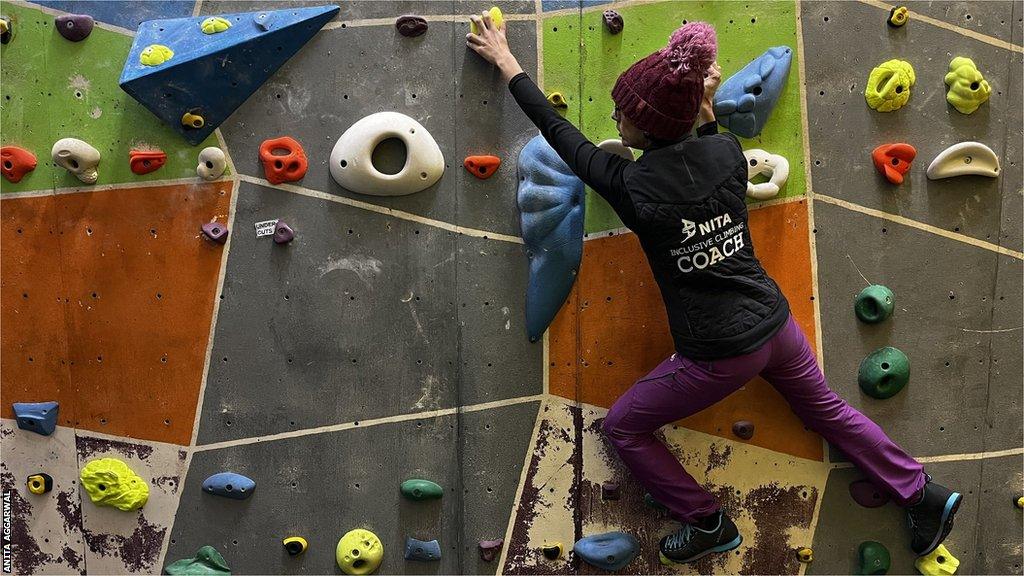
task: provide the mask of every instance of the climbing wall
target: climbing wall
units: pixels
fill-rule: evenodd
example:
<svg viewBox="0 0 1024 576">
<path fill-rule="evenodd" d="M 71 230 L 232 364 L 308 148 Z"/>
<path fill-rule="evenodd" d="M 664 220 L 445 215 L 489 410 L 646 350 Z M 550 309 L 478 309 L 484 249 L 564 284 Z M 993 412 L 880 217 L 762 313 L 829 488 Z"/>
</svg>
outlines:
<svg viewBox="0 0 1024 576">
<path fill-rule="evenodd" d="M 527 267 L 516 204 L 516 157 L 536 131 L 511 99 L 496 71 L 463 46 L 468 14 L 492 6 L 478 0 L 351 2 L 202 144 L 192 147 L 116 85 L 141 21 L 293 7 L 297 2 L 0 2 L 15 32 L 0 50 L 0 143 L 32 150 L 39 166 L 18 183 L 0 181 L 0 378 L 3 499 L 11 512 L 11 571 L 21 574 L 152 573 L 211 544 L 235 573 L 338 573 L 334 553 L 339 537 L 355 527 L 374 531 L 386 550 L 379 573 L 601 573 L 568 553 L 580 537 L 617 529 L 637 536 L 641 552 L 621 573 L 846 573 L 858 571 L 857 546 L 866 539 L 882 542 L 892 553 L 892 573 L 915 572 L 901 510 L 891 504 L 869 510 L 852 501 L 848 486 L 862 477 L 843 455 L 803 426 L 772 387 L 759 378 L 706 411 L 662 429 L 663 439 L 694 476 L 718 497 L 745 537 L 742 547 L 688 566 L 661 566 L 655 544 L 677 525 L 643 502 L 644 493 L 601 435 L 601 421 L 620 394 L 673 351 L 661 300 L 636 239 L 598 196 L 588 189 L 582 267 L 567 301 L 541 341 L 529 343 L 524 326 Z M 761 135 L 742 144 L 788 157 L 791 177 L 776 199 L 750 203 L 750 230 L 757 256 L 783 289 L 834 390 L 878 423 L 938 480 L 965 494 L 948 546 L 964 573 L 1022 573 L 1022 429 L 1024 205 L 1022 194 L 1022 17 L 1021 2 L 913 2 L 906 27 L 886 27 L 890 5 L 879 2 L 692 2 L 500 1 L 514 53 L 547 92 L 560 91 L 568 102 L 567 116 L 595 141 L 615 137 L 610 90 L 622 69 L 659 47 L 682 21 L 705 20 L 716 26 L 725 78 L 772 46 L 789 46 L 795 55 L 778 104 Z M 414 195 L 392 198 L 354 194 L 331 179 L 327 163 L 335 141 L 353 122 L 378 111 L 398 111 L 419 121 L 435 138 L 447 163 L 440 182 Z M 147 506 L 133 513 L 95 506 L 77 482 L 80 468 L 101 456 L 123 459 L 151 487 Z M 906 352 L 913 367 L 910 383 L 891 400 L 872 399 L 857 387 L 857 366 L 870 351 L 889 344 Z M 870 69 L 891 58 L 909 60 L 918 75 L 908 106 L 887 115 L 869 110 L 862 95 Z M 944 148 L 967 139 L 987 143 L 1001 160 L 1001 176 L 926 180 L 924 167 Z M 953 56 L 972 57 L 992 86 L 991 99 L 972 115 L 962 115 L 946 103 L 943 77 Z M 309 171 L 299 183 L 267 182 L 257 152 L 263 140 L 285 135 L 299 139 L 309 159 Z M 98 183 L 86 186 L 49 160 L 50 145 L 64 136 L 85 139 L 102 153 Z M 888 184 L 871 166 L 870 150 L 888 141 L 914 144 L 919 155 L 901 188 Z M 867 284 L 889 285 L 896 297 L 896 314 L 882 325 L 863 325 L 853 316 L 853 298 Z M 59 424 L 52 437 L 17 429 L 11 403 L 58 400 Z M 239 502 L 202 493 L 202 480 L 225 470 L 256 480 L 254 496 Z M 71 43 L 55 32 L 53 17 L 66 11 L 91 14 L 98 23 L 86 41 Z M 209 183 L 195 177 L 196 155 L 205 146 L 221 146 L 229 155 L 226 174 Z M 159 148 L 168 155 L 164 167 L 141 177 L 128 170 L 129 149 Z M 411 502 L 398 489 L 407 478 L 430 478 L 445 490 L 441 500 Z M 405 538 L 440 541 L 440 563 L 404 561 Z M 476 179 L 461 167 L 463 157 L 496 154 L 504 164 L 489 180 Z M 255 235 L 256 222 L 287 221 L 297 236 L 286 246 Z M 394 18 L 411 13 L 426 17 L 430 30 L 415 39 L 397 34 Z M 215 219 L 232 229 L 224 246 L 204 240 L 199 226 Z M 53 491 L 30 494 L 24 479 L 40 471 L 53 476 Z M 612 36 L 601 21 L 609 6 L 623 15 L 624 31 Z M 305 555 L 289 557 L 280 541 L 297 534 L 309 542 Z M 482 561 L 478 541 L 504 538 L 499 558 Z M 730 431 L 738 419 L 755 423 L 754 437 L 743 441 Z M 545 560 L 540 547 L 560 541 L 566 549 L 558 560 Z M 605 482 L 618 483 L 619 499 L 602 499 Z M 798 547 L 814 548 L 813 564 L 798 562 Z"/>
</svg>

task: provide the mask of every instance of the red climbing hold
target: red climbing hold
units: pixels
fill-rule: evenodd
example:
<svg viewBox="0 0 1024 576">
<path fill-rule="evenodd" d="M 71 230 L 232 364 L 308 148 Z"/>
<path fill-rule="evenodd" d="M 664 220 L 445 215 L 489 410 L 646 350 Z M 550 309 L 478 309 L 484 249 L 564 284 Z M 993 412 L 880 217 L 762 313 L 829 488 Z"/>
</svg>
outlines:
<svg viewBox="0 0 1024 576">
<path fill-rule="evenodd" d="M 264 141 L 260 146 L 259 155 L 264 168 L 267 181 L 273 184 L 297 181 L 303 178 L 308 168 L 308 160 L 301 145 L 293 138 L 286 136 Z M 282 151 L 286 154 L 274 154 L 278 151 Z"/>
<path fill-rule="evenodd" d="M 146 174 L 155 171 L 161 167 L 166 163 L 167 157 L 163 151 L 159 150 L 133 150 L 130 151 L 130 167 L 132 172 L 139 175 Z"/>
<path fill-rule="evenodd" d="M 30 152 L 24 149 L 14 146 L 5 146 L 0 149 L 0 159 L 2 159 L 2 175 L 9 181 L 14 183 L 18 182 L 23 178 L 25 174 L 35 169 L 37 164 L 36 157 Z"/>
<path fill-rule="evenodd" d="M 501 163 L 500 158 L 490 155 L 482 155 L 478 156 L 469 156 L 464 160 L 464 168 L 479 179 L 486 179 L 492 176 L 497 170 Z"/>
<path fill-rule="evenodd" d="M 904 176 L 910 169 L 911 163 L 916 155 L 916 150 L 913 146 L 903 143 L 894 143 L 877 146 L 872 153 L 872 157 L 875 167 L 892 184 L 899 185 L 903 183 Z"/>
<path fill-rule="evenodd" d="M 868 479 L 862 479 L 849 483 L 849 491 L 852 497 L 859 505 L 869 508 L 873 508 L 883 506 L 890 500 L 890 496 L 884 492 Z"/>
</svg>

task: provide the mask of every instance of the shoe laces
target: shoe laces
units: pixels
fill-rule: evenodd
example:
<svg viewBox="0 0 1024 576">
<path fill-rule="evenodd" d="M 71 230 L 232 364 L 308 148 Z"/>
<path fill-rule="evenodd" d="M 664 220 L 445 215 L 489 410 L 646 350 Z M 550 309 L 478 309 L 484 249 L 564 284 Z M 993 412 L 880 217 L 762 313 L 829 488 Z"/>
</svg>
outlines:
<svg viewBox="0 0 1024 576">
<path fill-rule="evenodd" d="M 680 530 L 668 536 L 666 543 L 666 548 L 670 550 L 677 550 L 687 545 L 693 537 L 693 527 L 689 524 L 685 524 Z"/>
</svg>

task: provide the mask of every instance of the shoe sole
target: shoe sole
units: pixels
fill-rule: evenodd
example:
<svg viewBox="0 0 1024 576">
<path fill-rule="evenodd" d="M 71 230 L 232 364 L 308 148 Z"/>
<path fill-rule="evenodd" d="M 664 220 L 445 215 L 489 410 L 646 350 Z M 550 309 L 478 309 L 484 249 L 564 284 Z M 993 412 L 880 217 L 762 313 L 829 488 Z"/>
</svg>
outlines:
<svg viewBox="0 0 1024 576">
<path fill-rule="evenodd" d="M 926 556 L 932 552 L 942 543 L 952 530 L 954 517 L 962 500 L 962 495 L 954 491 L 948 498 L 943 511 L 942 520 L 942 528 L 928 548 L 924 552 L 918 553 L 918 557 Z"/>
<path fill-rule="evenodd" d="M 742 535 L 737 535 L 736 538 L 729 542 L 706 550 L 692 557 L 681 560 L 674 560 L 667 557 L 659 550 L 659 556 L 660 562 L 664 565 L 669 566 L 673 564 L 680 564 L 691 563 L 710 554 L 715 553 L 727 552 L 739 546 L 743 540 Z"/>
</svg>

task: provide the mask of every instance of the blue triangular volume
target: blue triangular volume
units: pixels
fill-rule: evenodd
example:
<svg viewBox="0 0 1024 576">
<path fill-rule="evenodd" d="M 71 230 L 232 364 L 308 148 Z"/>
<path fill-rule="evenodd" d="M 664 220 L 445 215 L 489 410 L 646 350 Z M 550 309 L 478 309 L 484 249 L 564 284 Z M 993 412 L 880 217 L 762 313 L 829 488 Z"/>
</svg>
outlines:
<svg viewBox="0 0 1024 576">
<path fill-rule="evenodd" d="M 118 83 L 129 94 L 194 145 L 200 143 L 340 11 L 338 6 L 315 7 L 218 15 L 231 24 L 230 28 L 215 34 L 204 34 L 200 24 L 210 16 L 147 21 L 140 24 Z M 143 65 L 139 57 L 145 49 L 153 44 L 168 47 L 174 53 L 171 58 L 155 66 Z M 184 126 L 182 120 L 186 113 L 202 116 L 202 127 Z"/>
</svg>

